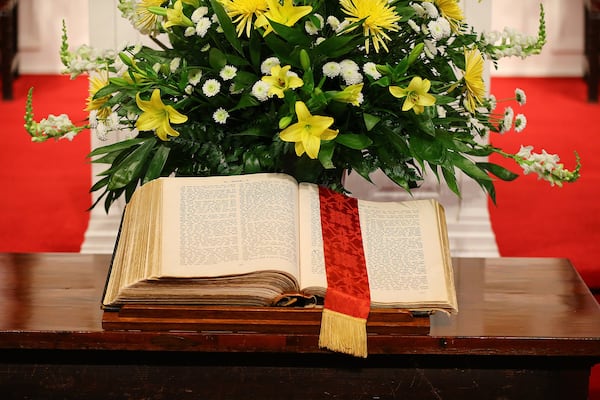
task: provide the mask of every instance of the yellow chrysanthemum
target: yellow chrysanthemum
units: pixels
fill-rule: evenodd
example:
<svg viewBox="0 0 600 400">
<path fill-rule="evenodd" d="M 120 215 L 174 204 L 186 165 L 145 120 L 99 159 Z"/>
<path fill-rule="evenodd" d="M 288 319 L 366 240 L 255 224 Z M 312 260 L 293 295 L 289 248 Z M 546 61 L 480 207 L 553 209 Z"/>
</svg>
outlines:
<svg viewBox="0 0 600 400">
<path fill-rule="evenodd" d="M 142 34 L 150 34 L 154 33 L 158 31 L 159 22 L 161 18 L 160 16 L 155 14 L 148 10 L 149 7 L 160 7 L 165 0 L 142 0 L 135 6 L 135 13 L 134 24 L 135 28 L 139 30 Z"/>
<path fill-rule="evenodd" d="M 266 0 L 219 0 L 222 5 L 234 24 L 237 24 L 236 31 L 239 37 L 245 32 L 247 37 L 250 37 L 251 31 L 253 28 L 253 24 L 254 18 L 257 18 L 267 11 L 268 5 Z"/>
<path fill-rule="evenodd" d="M 276 65 L 271 68 L 271 75 L 263 76 L 261 80 L 269 84 L 270 86 L 268 92 L 269 96 L 275 95 L 279 98 L 284 98 L 284 91 L 288 89 L 294 89 L 303 86 L 304 83 L 302 79 L 295 75 L 290 73 L 291 66 L 289 65 L 282 67 L 280 65 Z"/>
<path fill-rule="evenodd" d="M 345 18 L 352 23 L 363 20 L 363 33 L 366 38 L 365 43 L 366 51 L 368 54 L 371 40 L 377 53 L 381 45 L 387 52 L 388 50 L 385 40 L 391 40 L 385 31 L 398 31 L 399 27 L 396 23 L 402 18 L 397 15 L 394 8 L 388 5 L 388 0 L 340 0 L 340 4 L 344 13 L 350 17 Z"/>
<path fill-rule="evenodd" d="M 161 98 L 159 89 L 154 89 L 151 96 L 150 100 L 142 100 L 137 92 L 136 95 L 136 102 L 138 106 L 143 112 L 138 118 L 136 122 L 136 127 L 141 131 L 154 131 L 159 138 L 164 141 L 168 140 L 168 136 L 179 136 L 179 133 L 172 128 L 170 123 L 178 124 L 186 122 L 188 117 L 180 113 L 171 106 L 163 103 Z"/>
<path fill-rule="evenodd" d="M 108 79 L 106 75 L 107 74 L 93 75 L 89 79 L 90 86 L 89 91 L 89 96 L 87 102 L 86 111 L 97 110 L 97 118 L 102 120 L 107 118 L 111 114 L 112 110 L 111 107 L 105 106 L 106 102 L 110 99 L 110 96 L 105 96 L 98 98 L 94 99 L 94 97 L 98 91 L 108 85 Z"/>
<path fill-rule="evenodd" d="M 479 49 L 465 50 L 465 60 L 466 66 L 465 68 L 464 79 L 466 86 L 466 108 L 472 113 L 482 102 L 486 94 L 486 90 L 483 78 L 483 73 L 484 61 Z"/>
<path fill-rule="evenodd" d="M 389 89 L 390 93 L 395 97 L 400 98 L 405 98 L 402 109 L 402 111 L 408 111 L 412 109 L 416 114 L 420 114 L 424 112 L 424 106 L 431 106 L 435 104 L 436 100 L 434 96 L 428 93 L 431 83 L 429 80 L 418 77 L 413 77 L 407 88 L 405 88 L 394 86 L 390 86 Z"/>
<path fill-rule="evenodd" d="M 464 15 L 462 10 L 457 1 L 458 0 L 433 0 L 433 2 L 437 7 L 443 17 L 447 19 L 451 26 L 454 31 L 458 30 L 459 23 L 464 22 Z"/>
<path fill-rule="evenodd" d="M 279 0 L 266 0 L 268 5 L 268 10 L 257 18 L 255 24 L 256 26 L 265 28 L 264 36 L 273 31 L 273 30 L 269 22 L 271 20 L 283 25 L 292 26 L 303 17 L 312 11 L 312 6 L 294 6 L 293 0 L 284 0 L 282 5 Z"/>
<path fill-rule="evenodd" d="M 295 111 L 299 121 L 280 132 L 280 138 L 284 141 L 291 142 L 295 142 L 295 151 L 298 157 L 305 153 L 312 159 L 317 159 L 320 148 L 321 140 L 333 140 L 339 132 L 328 128 L 334 123 L 334 118 L 324 116 L 312 115 L 305 104 L 299 100 L 295 104 Z"/>
</svg>

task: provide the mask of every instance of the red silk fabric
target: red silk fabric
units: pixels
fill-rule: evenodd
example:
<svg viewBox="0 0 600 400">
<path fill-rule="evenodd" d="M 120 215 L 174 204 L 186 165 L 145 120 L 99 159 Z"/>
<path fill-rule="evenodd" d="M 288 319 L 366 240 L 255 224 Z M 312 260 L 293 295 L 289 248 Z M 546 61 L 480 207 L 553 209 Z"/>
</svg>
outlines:
<svg viewBox="0 0 600 400">
<path fill-rule="evenodd" d="M 327 284 L 327 289 L 324 306 L 327 309 L 355 317 L 367 319 L 370 309 L 370 292 L 359 219 L 357 199 L 349 197 L 326 188 L 319 187 L 320 209 L 323 239 Z"/>
</svg>

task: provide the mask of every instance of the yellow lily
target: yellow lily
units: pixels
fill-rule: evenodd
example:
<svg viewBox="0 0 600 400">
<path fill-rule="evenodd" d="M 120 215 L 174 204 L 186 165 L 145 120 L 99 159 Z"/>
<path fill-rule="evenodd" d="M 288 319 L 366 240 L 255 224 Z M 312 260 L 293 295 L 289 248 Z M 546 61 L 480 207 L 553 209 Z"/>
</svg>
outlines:
<svg viewBox="0 0 600 400">
<path fill-rule="evenodd" d="M 334 118 L 324 116 L 312 115 L 305 104 L 298 100 L 295 104 L 295 110 L 298 118 L 298 122 L 288 127 L 284 130 L 280 132 L 280 138 L 284 141 L 291 142 L 295 142 L 295 151 L 297 156 L 300 156 L 306 152 L 311 159 L 317 159 L 320 148 L 321 140 L 332 140 L 338 135 L 338 130 L 333 130 L 328 128 L 334 123 Z"/>
<path fill-rule="evenodd" d="M 436 100 L 434 96 L 428 93 L 431 83 L 429 80 L 418 77 L 413 77 L 407 88 L 403 88 L 394 86 L 390 86 L 389 89 L 390 93 L 395 97 L 402 98 L 406 97 L 403 104 L 402 111 L 407 111 L 413 109 L 416 115 L 424 112 L 424 106 L 431 106 L 435 104 Z"/>
<path fill-rule="evenodd" d="M 284 91 L 288 89 L 294 89 L 303 86 L 304 83 L 302 79 L 294 75 L 289 73 L 291 66 L 289 65 L 282 67 L 280 65 L 276 65 L 271 68 L 271 75 L 263 76 L 261 80 L 269 84 L 270 86 L 268 93 L 269 96 L 275 95 L 279 98 L 284 98 Z"/>
<path fill-rule="evenodd" d="M 174 4 L 172 9 L 168 8 L 166 12 L 167 21 L 162 25 L 166 29 L 172 26 L 176 26 L 193 27 L 194 25 L 192 21 L 188 17 L 184 15 L 183 10 L 183 5 L 181 0 L 177 0 Z"/>
<path fill-rule="evenodd" d="M 163 103 L 161 98 L 159 89 L 154 89 L 151 96 L 150 100 L 142 100 L 137 92 L 136 95 L 136 102 L 138 106 L 143 112 L 136 122 L 136 127 L 141 131 L 149 131 L 154 130 L 156 134 L 161 140 L 165 141 L 169 140 L 167 136 L 179 136 L 179 133 L 172 128 L 170 123 L 178 124 L 186 122 L 188 117 L 180 113 L 171 106 Z"/>
<path fill-rule="evenodd" d="M 266 0 L 268 5 L 268 11 L 257 17 L 255 24 L 256 26 L 265 28 L 264 36 L 274 31 L 273 30 L 268 20 L 274 21 L 280 24 L 288 26 L 292 26 L 300 19 L 308 14 L 312 11 L 312 6 L 294 6 L 293 0 L 283 0 L 283 5 L 277 0 Z"/>
</svg>

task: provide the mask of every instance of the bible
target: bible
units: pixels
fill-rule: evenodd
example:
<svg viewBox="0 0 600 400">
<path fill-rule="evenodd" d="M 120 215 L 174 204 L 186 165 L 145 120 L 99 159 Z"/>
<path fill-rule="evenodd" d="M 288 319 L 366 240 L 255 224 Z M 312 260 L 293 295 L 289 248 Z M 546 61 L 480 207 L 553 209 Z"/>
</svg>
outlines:
<svg viewBox="0 0 600 400">
<path fill-rule="evenodd" d="M 266 306 L 286 304 L 300 298 L 302 303 L 319 304 L 326 294 L 327 284 L 322 223 L 320 209 L 320 188 L 315 184 L 299 183 L 289 175 L 265 173 L 235 176 L 183 177 L 158 178 L 138 188 L 126 206 L 101 304 L 105 310 L 117 310 L 125 305 Z M 428 312 L 439 310 L 452 313 L 458 310 L 443 206 L 434 200 L 411 200 L 400 202 L 380 202 L 357 200 L 360 229 L 370 291 L 371 308 L 392 308 Z M 331 192 L 332 196 L 347 196 Z"/>
</svg>

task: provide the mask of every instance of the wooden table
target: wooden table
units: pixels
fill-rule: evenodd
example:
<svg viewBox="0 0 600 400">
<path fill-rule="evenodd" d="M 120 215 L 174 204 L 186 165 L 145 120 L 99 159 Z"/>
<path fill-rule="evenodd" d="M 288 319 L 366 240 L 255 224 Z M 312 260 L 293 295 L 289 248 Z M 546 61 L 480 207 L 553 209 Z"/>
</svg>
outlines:
<svg viewBox="0 0 600 400">
<path fill-rule="evenodd" d="M 369 358 L 359 359 L 319 350 L 316 335 L 215 332 L 171 332 L 103 331 L 99 304 L 110 257 L 104 255 L 59 254 L 0 254 L 0 392 L 2 398 L 149 399 L 565 399 L 586 399 L 590 366 L 600 361 L 600 309 L 581 279 L 566 259 L 454 259 L 460 311 L 454 318 L 438 314 L 432 317 L 430 335 L 381 335 L 369 337 Z"/>
</svg>

